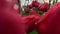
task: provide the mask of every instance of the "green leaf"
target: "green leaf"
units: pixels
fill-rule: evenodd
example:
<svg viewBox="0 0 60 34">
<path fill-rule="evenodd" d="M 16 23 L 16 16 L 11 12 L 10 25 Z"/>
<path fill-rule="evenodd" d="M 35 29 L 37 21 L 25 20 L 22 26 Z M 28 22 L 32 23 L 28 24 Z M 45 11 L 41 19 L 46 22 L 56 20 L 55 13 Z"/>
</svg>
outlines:
<svg viewBox="0 0 60 34">
<path fill-rule="evenodd" d="M 29 34 L 38 34 L 36 30 L 34 30 Z"/>
</svg>

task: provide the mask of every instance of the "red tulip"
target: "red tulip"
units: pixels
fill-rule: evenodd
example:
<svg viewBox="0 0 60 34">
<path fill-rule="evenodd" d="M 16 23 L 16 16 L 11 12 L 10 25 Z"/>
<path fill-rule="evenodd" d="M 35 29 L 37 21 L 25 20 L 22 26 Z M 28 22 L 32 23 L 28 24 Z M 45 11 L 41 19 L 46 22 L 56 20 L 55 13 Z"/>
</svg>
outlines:
<svg viewBox="0 0 60 34">
<path fill-rule="evenodd" d="M 18 12 L 18 10 L 15 12 L 15 9 L 13 8 L 14 4 L 13 2 L 8 2 L 5 0 L 0 0 L 0 34 L 25 34 L 24 27 L 24 23 L 23 25 L 22 21 L 23 23 L 21 15 L 17 13 L 16 12 Z"/>
<path fill-rule="evenodd" d="M 40 34 L 60 34 L 60 14 L 59 16 L 60 12 L 60 3 L 57 3 L 51 7 L 48 11 L 41 19 L 39 25 L 38 23 L 38 28 L 37 29 L 39 33 Z"/>
<path fill-rule="evenodd" d="M 36 7 L 38 7 L 40 3 L 36 1 L 33 1 L 33 5 Z"/>
<path fill-rule="evenodd" d="M 32 8 L 33 6 L 33 4 L 31 4 L 30 3 L 29 8 Z"/>
<path fill-rule="evenodd" d="M 30 5 L 31 9 L 33 7 L 38 7 L 40 3 L 36 1 L 32 1 L 32 3 Z"/>
<path fill-rule="evenodd" d="M 45 3 L 39 6 L 38 9 L 41 11 L 47 11 L 48 9 L 48 3 L 45 2 Z"/>
</svg>

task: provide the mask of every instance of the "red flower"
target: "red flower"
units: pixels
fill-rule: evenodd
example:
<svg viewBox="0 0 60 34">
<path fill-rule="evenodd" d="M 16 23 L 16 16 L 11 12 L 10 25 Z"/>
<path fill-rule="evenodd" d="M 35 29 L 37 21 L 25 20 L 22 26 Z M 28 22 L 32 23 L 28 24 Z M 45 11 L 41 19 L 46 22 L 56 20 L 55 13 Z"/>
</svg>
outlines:
<svg viewBox="0 0 60 34">
<path fill-rule="evenodd" d="M 35 29 L 36 25 L 35 23 L 37 23 L 40 18 L 40 17 L 34 15 L 30 15 L 24 18 L 24 22 L 26 25 L 26 32 L 29 33 L 33 31 Z"/>
<path fill-rule="evenodd" d="M 30 3 L 30 8 L 34 7 L 38 7 L 40 3 L 36 1 L 32 1 L 31 5 Z"/>
<path fill-rule="evenodd" d="M 36 1 L 33 1 L 33 6 L 38 7 L 40 3 Z"/>
<path fill-rule="evenodd" d="M 26 16 L 28 17 L 24 18 L 24 22 L 26 23 L 26 32 L 28 33 L 32 31 L 34 29 L 35 17 L 34 15 L 29 15 L 31 16 Z"/>
<path fill-rule="evenodd" d="M 13 5 L 13 3 L 10 4 L 10 3 L 5 0 L 0 0 L 0 34 L 25 34 L 24 28 L 24 24 L 22 23 L 23 21 L 21 15 L 17 13 L 13 13 L 16 12 L 12 9 L 11 9 Z"/>
<path fill-rule="evenodd" d="M 41 5 L 37 8 L 41 11 L 47 11 L 48 9 L 48 3 L 45 3 Z"/>
<path fill-rule="evenodd" d="M 37 30 L 39 33 L 40 34 L 60 34 L 60 14 L 59 16 L 60 12 L 60 3 L 57 3 L 51 7 L 48 11 L 41 19 L 39 24 L 36 25 L 38 25 Z"/>
<path fill-rule="evenodd" d="M 32 8 L 33 6 L 33 4 L 31 4 L 30 3 L 29 8 Z"/>
</svg>

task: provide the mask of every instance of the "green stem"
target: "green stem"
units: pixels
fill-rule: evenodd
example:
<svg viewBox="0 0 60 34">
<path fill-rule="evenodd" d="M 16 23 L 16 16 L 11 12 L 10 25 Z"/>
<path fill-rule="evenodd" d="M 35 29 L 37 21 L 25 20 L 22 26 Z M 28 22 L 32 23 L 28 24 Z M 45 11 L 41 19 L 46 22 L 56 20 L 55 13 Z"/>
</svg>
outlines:
<svg viewBox="0 0 60 34">
<path fill-rule="evenodd" d="M 19 14 L 20 12 L 20 7 L 21 9 L 20 5 L 21 6 L 20 4 L 20 0 L 18 0 L 19 10 Z"/>
<path fill-rule="evenodd" d="M 55 1 L 56 0 L 53 0 L 53 6 L 55 2 Z"/>
<path fill-rule="evenodd" d="M 49 7 L 50 9 L 51 1 L 51 0 L 49 0 Z"/>
<path fill-rule="evenodd" d="M 59 0 L 56 0 L 56 4 L 58 1 Z"/>
</svg>

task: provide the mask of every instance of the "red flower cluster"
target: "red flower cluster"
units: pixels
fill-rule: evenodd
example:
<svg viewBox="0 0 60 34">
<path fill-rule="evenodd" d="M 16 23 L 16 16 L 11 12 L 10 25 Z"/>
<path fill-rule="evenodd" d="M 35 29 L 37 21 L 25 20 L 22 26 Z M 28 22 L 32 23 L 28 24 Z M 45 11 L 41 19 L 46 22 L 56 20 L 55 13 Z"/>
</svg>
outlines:
<svg viewBox="0 0 60 34">
<path fill-rule="evenodd" d="M 47 12 L 47 11 L 49 7 L 49 5 L 46 1 L 44 4 L 40 4 L 40 3 L 36 1 L 32 1 L 32 2 L 29 6 L 30 8 L 34 8 L 35 6 L 36 10 L 40 11 L 37 13 L 42 14 L 43 12 Z"/>
<path fill-rule="evenodd" d="M 32 1 L 32 2 L 29 6 L 30 8 L 34 7 L 38 7 L 40 3 L 36 1 Z"/>
<path fill-rule="evenodd" d="M 45 2 L 45 3 L 39 6 L 38 7 L 39 10 L 41 11 L 45 11 L 45 13 L 48 9 L 48 3 Z"/>
<path fill-rule="evenodd" d="M 40 2 L 34 1 L 29 5 L 30 8 L 35 7 L 39 9 L 39 11 L 47 11 L 48 9 L 48 3 L 44 2 L 46 3 L 42 4 L 38 3 Z"/>
</svg>

